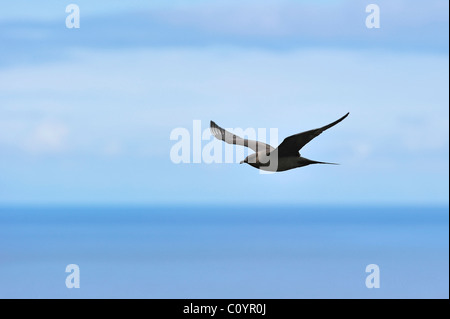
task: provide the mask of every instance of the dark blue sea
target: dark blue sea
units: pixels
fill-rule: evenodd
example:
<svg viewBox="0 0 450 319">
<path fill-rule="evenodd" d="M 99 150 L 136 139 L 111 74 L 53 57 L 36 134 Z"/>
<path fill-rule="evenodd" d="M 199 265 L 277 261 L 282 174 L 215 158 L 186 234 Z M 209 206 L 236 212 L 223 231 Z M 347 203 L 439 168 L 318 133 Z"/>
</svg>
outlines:
<svg viewBox="0 0 450 319">
<path fill-rule="evenodd" d="M 263 206 L 88 207 L 0 207 L 0 298 L 449 298 L 449 207 L 371 207 Z M 67 289 L 65 282 L 68 275 L 65 271 L 68 264 L 77 264 L 80 270 L 80 288 Z M 380 272 L 380 288 L 366 288 L 366 267 L 369 263 L 378 265 Z"/>
</svg>

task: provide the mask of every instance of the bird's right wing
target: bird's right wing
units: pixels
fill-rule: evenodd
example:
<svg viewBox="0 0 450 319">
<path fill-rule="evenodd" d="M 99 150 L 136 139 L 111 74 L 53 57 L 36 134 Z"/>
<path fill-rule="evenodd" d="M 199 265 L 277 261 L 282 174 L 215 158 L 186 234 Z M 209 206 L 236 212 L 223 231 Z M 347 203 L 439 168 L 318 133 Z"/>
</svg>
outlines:
<svg viewBox="0 0 450 319">
<path fill-rule="evenodd" d="M 335 121 L 327 125 L 320 128 L 311 130 L 290 136 L 284 139 L 282 143 L 278 147 L 276 150 L 278 152 L 278 156 L 298 156 L 300 149 L 313 139 L 319 135 L 324 131 L 332 127 L 340 122 L 346 118 L 350 114 L 348 113 L 336 121 Z"/>
<path fill-rule="evenodd" d="M 218 139 L 223 141 L 229 144 L 234 144 L 243 146 L 248 147 L 256 152 L 266 150 L 267 154 L 275 149 L 269 145 L 262 142 L 252 140 L 244 139 L 238 136 L 227 131 L 216 124 L 215 122 L 211 121 L 210 124 L 210 128 L 212 135 Z"/>
</svg>

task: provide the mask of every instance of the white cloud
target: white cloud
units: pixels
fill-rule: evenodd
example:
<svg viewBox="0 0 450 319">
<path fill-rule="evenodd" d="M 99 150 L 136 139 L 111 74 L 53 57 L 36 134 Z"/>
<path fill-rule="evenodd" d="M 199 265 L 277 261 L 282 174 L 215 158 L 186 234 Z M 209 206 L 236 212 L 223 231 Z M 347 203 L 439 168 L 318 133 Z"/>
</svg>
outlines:
<svg viewBox="0 0 450 319">
<path fill-rule="evenodd" d="M 67 149 L 67 138 L 69 131 L 68 127 L 64 124 L 60 122 L 52 121 L 43 121 L 36 124 L 31 130 L 27 137 L 23 141 L 23 146 L 26 151 L 34 153 L 57 153 L 63 151 Z"/>
</svg>

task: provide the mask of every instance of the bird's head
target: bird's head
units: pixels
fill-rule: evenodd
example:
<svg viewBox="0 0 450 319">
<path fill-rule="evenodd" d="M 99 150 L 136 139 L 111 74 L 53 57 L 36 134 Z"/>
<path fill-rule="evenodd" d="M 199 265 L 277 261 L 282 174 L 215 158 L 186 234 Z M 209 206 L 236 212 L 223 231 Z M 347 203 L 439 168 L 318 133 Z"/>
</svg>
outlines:
<svg viewBox="0 0 450 319">
<path fill-rule="evenodd" d="M 241 160 L 240 164 L 246 163 L 249 164 L 253 166 L 252 164 L 256 164 L 258 160 L 257 154 L 255 153 L 253 154 L 252 154 L 248 156 L 242 161 Z"/>
</svg>

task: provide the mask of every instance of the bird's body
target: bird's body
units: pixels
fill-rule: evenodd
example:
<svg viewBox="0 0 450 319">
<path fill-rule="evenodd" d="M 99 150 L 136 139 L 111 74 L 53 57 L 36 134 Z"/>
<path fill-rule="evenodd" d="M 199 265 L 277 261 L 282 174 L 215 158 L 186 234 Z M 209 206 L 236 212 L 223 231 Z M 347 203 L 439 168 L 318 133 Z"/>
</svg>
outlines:
<svg viewBox="0 0 450 319">
<path fill-rule="evenodd" d="M 228 143 L 245 146 L 254 150 L 255 152 L 244 159 L 241 163 L 246 163 L 256 168 L 267 171 L 276 172 L 284 171 L 313 164 L 335 164 L 324 162 L 316 161 L 305 158 L 300 155 L 299 150 L 310 141 L 324 131 L 340 122 L 350 114 L 348 113 L 334 122 L 323 127 L 304 132 L 285 138 L 281 144 L 276 148 L 261 142 L 251 140 L 243 139 L 227 131 L 220 127 L 211 120 L 211 132 L 215 137 Z"/>
<path fill-rule="evenodd" d="M 306 166 L 312 164 L 335 164 L 310 160 L 306 158 L 299 156 L 288 156 L 278 157 L 275 152 L 269 153 L 268 157 L 265 152 L 259 152 L 254 160 L 250 160 L 246 159 L 240 163 L 246 163 L 256 168 L 266 171 L 276 172 L 280 172 L 288 170 L 295 168 Z M 276 162 L 276 165 L 273 163 Z"/>
<path fill-rule="evenodd" d="M 243 163 L 247 163 L 253 167 L 266 171 L 278 172 L 285 171 L 290 169 L 307 165 L 307 164 L 302 163 L 301 157 L 287 156 L 289 157 L 276 158 L 273 153 L 272 156 L 269 156 L 269 161 L 262 162 L 258 161 L 255 163 L 245 162 Z M 276 166 L 270 164 L 275 160 L 279 161 Z"/>
</svg>

